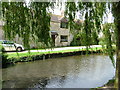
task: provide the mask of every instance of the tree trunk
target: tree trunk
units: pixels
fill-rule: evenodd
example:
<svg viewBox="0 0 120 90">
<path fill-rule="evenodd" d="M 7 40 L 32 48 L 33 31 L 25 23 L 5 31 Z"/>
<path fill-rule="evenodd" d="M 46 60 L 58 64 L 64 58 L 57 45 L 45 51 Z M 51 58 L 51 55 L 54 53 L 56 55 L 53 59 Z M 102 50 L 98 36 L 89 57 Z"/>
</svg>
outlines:
<svg viewBox="0 0 120 90">
<path fill-rule="evenodd" d="M 120 17 L 118 17 L 117 24 L 117 33 L 118 31 L 117 35 L 118 39 L 117 37 L 117 52 L 116 65 L 116 79 L 115 86 L 117 89 L 118 90 L 120 89 L 120 24 L 119 26 L 120 22 Z M 120 12 L 119 11 L 119 13 L 120 13 Z"/>
<path fill-rule="evenodd" d="M 119 90 L 120 88 L 120 50 L 117 56 L 116 67 L 116 75 L 115 88 L 117 88 L 117 90 Z M 118 57 L 118 55 L 119 55 L 119 56 Z"/>
<path fill-rule="evenodd" d="M 116 42 L 117 52 L 116 65 L 116 75 L 115 88 L 117 88 L 117 90 L 119 90 L 120 88 L 120 1 L 112 4 L 113 8 L 112 6 L 112 11 L 114 18 L 114 19 L 116 26 L 116 31 L 115 29 L 116 33 Z"/>
</svg>

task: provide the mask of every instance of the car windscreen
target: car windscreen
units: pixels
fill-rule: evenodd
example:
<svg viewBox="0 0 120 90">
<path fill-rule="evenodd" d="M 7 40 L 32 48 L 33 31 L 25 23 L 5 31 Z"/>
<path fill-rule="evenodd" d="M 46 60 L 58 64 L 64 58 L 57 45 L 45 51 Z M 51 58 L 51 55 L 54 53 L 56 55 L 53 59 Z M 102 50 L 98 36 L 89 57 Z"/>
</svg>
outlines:
<svg viewBox="0 0 120 90">
<path fill-rule="evenodd" d="M 2 45 L 3 44 L 14 44 L 14 42 L 10 41 L 3 41 Z"/>
</svg>

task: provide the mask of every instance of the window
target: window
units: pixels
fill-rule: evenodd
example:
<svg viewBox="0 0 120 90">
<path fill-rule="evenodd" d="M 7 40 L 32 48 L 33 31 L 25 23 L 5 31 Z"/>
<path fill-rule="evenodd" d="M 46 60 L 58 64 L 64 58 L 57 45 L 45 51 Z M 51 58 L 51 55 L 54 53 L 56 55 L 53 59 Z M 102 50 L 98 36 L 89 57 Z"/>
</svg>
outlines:
<svg viewBox="0 0 120 90">
<path fill-rule="evenodd" d="M 61 35 L 61 42 L 68 42 L 68 36 Z"/>
<path fill-rule="evenodd" d="M 3 44 L 15 44 L 11 41 L 3 41 Z"/>
<path fill-rule="evenodd" d="M 8 44 L 14 44 L 14 42 L 10 41 L 8 41 Z"/>
<path fill-rule="evenodd" d="M 61 22 L 60 28 L 68 28 L 68 23 L 66 22 Z"/>
<path fill-rule="evenodd" d="M 8 44 L 8 41 L 3 41 L 3 44 Z"/>
</svg>

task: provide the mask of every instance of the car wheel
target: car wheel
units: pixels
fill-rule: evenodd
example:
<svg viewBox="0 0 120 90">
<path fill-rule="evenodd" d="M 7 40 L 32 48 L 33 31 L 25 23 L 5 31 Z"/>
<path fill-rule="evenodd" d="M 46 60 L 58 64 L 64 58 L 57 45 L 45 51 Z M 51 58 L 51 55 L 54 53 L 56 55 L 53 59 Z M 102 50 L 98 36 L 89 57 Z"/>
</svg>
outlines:
<svg viewBox="0 0 120 90">
<path fill-rule="evenodd" d="M 22 51 L 22 49 L 23 48 L 19 47 L 17 49 L 18 52 Z"/>
</svg>

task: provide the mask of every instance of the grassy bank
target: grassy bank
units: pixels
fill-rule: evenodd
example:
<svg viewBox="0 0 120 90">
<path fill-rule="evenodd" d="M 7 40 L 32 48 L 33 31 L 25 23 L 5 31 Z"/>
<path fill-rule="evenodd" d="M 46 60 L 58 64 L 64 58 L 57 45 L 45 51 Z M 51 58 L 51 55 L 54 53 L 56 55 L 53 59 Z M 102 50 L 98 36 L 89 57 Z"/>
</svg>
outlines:
<svg viewBox="0 0 120 90">
<path fill-rule="evenodd" d="M 92 53 L 101 53 L 105 52 L 103 48 L 101 47 L 93 47 L 88 49 L 88 51 L 85 47 L 83 48 L 75 49 L 71 48 L 73 49 L 69 48 L 68 50 L 68 48 L 64 50 L 61 49 L 63 48 L 56 49 L 58 50 L 51 49 L 47 49 L 37 50 L 39 51 L 35 50 L 35 53 L 32 49 L 29 53 L 28 51 L 26 52 L 17 52 L 17 53 L 15 52 L 11 53 L 7 53 L 8 56 L 6 60 L 4 60 L 5 62 L 6 67 L 8 65 L 9 65 L 13 64 L 17 62 L 26 62 L 38 60 L 48 59 L 48 58 L 63 57 L 77 55 L 94 54 Z"/>
<path fill-rule="evenodd" d="M 29 56 L 37 55 L 50 54 L 61 53 L 65 53 L 69 52 L 67 53 L 71 52 L 82 51 L 86 51 L 86 48 L 82 48 L 84 49 L 70 49 L 66 50 L 54 51 L 50 50 L 52 51 L 47 51 L 47 50 L 44 52 L 24 52 L 12 53 L 8 53 L 8 59 L 11 58 L 17 58 Z M 100 50 L 102 52 L 103 51 L 102 47 L 97 47 L 99 48 L 89 48 L 89 51 L 96 51 Z M 44 49 L 43 49 L 41 50 L 46 50 Z"/>
</svg>

